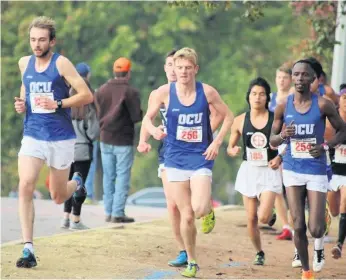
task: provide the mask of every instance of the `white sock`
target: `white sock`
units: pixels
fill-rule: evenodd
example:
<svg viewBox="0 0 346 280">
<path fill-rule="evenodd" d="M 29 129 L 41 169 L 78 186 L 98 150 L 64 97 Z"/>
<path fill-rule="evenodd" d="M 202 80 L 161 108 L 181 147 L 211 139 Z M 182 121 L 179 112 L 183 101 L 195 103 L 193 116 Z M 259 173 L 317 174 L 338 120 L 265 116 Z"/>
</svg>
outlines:
<svg viewBox="0 0 346 280">
<path fill-rule="evenodd" d="M 292 230 L 292 239 L 294 236 L 294 232 L 296 231 Z"/>
<path fill-rule="evenodd" d="M 314 249 L 316 250 L 320 250 L 324 249 L 324 236 L 320 238 L 316 238 L 314 241 Z"/>
<path fill-rule="evenodd" d="M 25 243 L 24 245 L 24 249 L 28 249 L 32 252 L 30 253 L 34 253 L 34 251 L 33 244 L 31 243 Z"/>
<path fill-rule="evenodd" d="M 285 225 L 284 224 L 283 229 L 287 229 L 291 231 L 292 231 L 291 227 L 289 225 Z"/>
</svg>

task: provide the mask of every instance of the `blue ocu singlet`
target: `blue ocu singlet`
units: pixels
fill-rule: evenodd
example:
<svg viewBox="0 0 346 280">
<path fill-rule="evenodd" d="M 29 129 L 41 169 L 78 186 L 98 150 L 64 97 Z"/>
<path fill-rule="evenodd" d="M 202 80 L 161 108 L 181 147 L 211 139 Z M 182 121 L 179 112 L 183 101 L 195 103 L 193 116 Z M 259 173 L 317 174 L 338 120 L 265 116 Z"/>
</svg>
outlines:
<svg viewBox="0 0 346 280">
<path fill-rule="evenodd" d="M 313 143 L 320 144 L 324 142 L 325 122 L 324 116 L 321 113 L 318 103 L 318 96 L 312 93 L 312 103 L 310 109 L 304 114 L 297 112 L 294 106 L 294 94 L 288 96 L 287 102 L 284 115 L 284 123 L 288 126 L 293 120 L 296 130 L 296 134 L 292 137 L 289 140 L 283 162 L 283 169 L 292 171 L 301 174 L 322 175 L 326 175 L 326 156 L 324 152 L 319 158 L 313 158 L 307 154 L 309 149 L 310 149 L 309 144 Z"/>
<path fill-rule="evenodd" d="M 26 113 L 24 121 L 24 136 L 29 136 L 38 140 L 51 141 L 67 140 L 76 138 L 71 119 L 71 108 L 66 108 L 56 109 L 55 112 L 47 112 L 35 106 L 35 98 L 42 96 L 46 96 L 56 100 L 67 98 L 69 97 L 69 89 L 64 80 L 60 75 L 56 66 L 56 62 L 60 55 L 56 53 L 53 53 L 49 65 L 45 71 L 41 72 L 36 72 L 35 65 L 36 58 L 33 54 L 30 58 L 29 62 L 23 76 L 23 83 L 25 87 L 26 105 Z"/>
<path fill-rule="evenodd" d="M 186 106 L 180 103 L 176 90 L 176 83 L 170 83 L 169 105 L 167 111 L 167 132 L 165 152 L 165 166 L 185 170 L 197 170 L 203 168 L 213 169 L 214 160 L 205 160 L 205 156 L 203 154 L 207 149 L 213 139 L 209 116 L 210 114 L 208 102 L 205 95 L 202 83 L 196 81 L 196 98 L 194 103 L 190 106 Z"/>
</svg>

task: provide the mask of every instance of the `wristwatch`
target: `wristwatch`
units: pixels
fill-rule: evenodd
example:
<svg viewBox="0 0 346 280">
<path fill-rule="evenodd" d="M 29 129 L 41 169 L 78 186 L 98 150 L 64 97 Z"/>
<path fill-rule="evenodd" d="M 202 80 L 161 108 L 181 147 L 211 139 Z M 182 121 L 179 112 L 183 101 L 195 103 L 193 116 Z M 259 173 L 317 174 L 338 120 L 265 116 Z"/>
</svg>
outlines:
<svg viewBox="0 0 346 280">
<path fill-rule="evenodd" d="M 329 147 L 327 143 L 322 143 L 321 145 L 323 148 L 325 152 L 329 151 Z"/>
<path fill-rule="evenodd" d="M 62 108 L 62 100 L 57 100 L 57 106 L 59 109 Z"/>
</svg>

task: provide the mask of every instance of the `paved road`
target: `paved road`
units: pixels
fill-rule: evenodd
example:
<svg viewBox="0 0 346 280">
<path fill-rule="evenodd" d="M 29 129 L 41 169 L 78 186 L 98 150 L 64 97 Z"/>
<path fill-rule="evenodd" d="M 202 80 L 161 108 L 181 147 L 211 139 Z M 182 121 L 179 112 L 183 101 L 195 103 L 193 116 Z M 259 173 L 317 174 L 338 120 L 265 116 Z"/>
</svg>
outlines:
<svg viewBox="0 0 346 280">
<path fill-rule="evenodd" d="M 66 232 L 67 230 L 60 228 L 60 223 L 63 216 L 63 205 L 56 205 L 52 200 L 34 200 L 35 206 L 35 220 L 34 235 L 35 237 L 44 236 L 49 236 L 58 233 Z M 18 214 L 18 200 L 13 198 L 9 198 L 1 197 L 1 243 L 17 240 L 21 239 L 21 232 Z M 103 205 L 84 205 L 82 209 L 82 220 L 84 224 L 91 228 L 102 227 L 110 225 L 104 221 Z M 148 221 L 165 217 L 167 213 L 167 209 L 159 208 L 142 207 L 132 206 L 126 206 L 126 215 L 133 217 L 138 221 Z"/>
</svg>

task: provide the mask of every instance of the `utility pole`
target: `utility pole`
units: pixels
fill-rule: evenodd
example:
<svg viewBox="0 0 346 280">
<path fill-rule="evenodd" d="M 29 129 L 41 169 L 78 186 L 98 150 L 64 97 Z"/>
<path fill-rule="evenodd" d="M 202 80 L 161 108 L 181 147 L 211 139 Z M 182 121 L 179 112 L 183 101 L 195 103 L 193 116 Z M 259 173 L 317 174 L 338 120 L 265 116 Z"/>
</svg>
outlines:
<svg viewBox="0 0 346 280">
<path fill-rule="evenodd" d="M 337 27 L 335 33 L 335 40 L 340 44 L 335 44 L 334 49 L 333 59 L 332 78 L 331 85 L 335 92 L 339 92 L 339 87 L 342 83 L 346 83 L 346 13 L 346 1 L 338 1 L 337 22 Z"/>
</svg>

